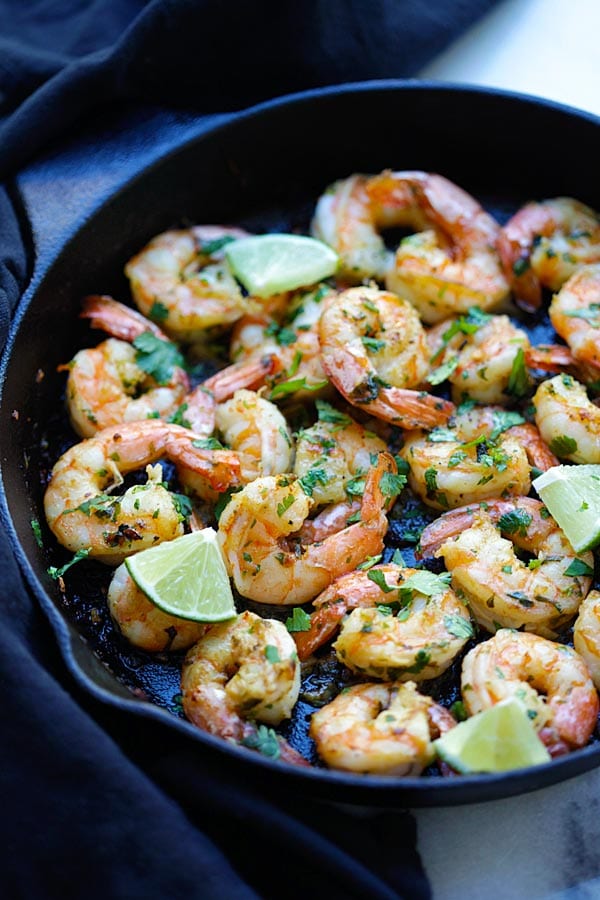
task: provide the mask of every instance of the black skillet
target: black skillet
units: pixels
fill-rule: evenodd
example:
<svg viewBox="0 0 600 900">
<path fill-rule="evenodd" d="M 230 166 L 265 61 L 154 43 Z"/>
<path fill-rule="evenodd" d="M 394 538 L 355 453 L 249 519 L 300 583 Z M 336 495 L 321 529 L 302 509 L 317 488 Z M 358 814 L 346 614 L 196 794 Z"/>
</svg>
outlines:
<svg viewBox="0 0 600 900">
<path fill-rule="evenodd" d="M 178 731 L 196 752 L 199 764 L 216 753 L 234 773 L 341 801 L 386 806 L 432 806 L 494 799 L 533 790 L 570 777 L 600 764 L 600 745 L 596 743 L 538 768 L 501 775 L 455 778 L 427 777 L 402 779 L 352 776 L 320 768 L 296 769 L 220 741 L 193 728 L 177 716 L 176 667 L 139 659 L 115 639 L 97 604 L 79 597 L 76 575 L 67 602 L 47 573 L 48 563 L 65 559 L 37 545 L 30 520 L 42 520 L 43 472 L 49 461 L 45 441 L 56 432 L 63 379 L 55 369 L 93 338 L 76 317 L 82 295 L 99 292 L 128 297 L 122 270 L 124 262 L 153 235 L 180 223 L 236 222 L 255 230 L 285 230 L 306 225 L 313 203 L 329 182 L 357 171 L 374 172 L 387 168 L 439 171 L 472 193 L 502 219 L 528 199 L 570 194 L 600 209 L 597 161 L 600 155 L 600 119 L 549 103 L 495 91 L 397 82 L 375 82 L 309 92 L 263 104 L 182 145 L 132 179 L 89 217 L 66 243 L 21 303 L 3 359 L 0 431 L 5 436 L 2 463 L 2 504 L 15 552 L 29 584 L 51 622 L 66 663 L 78 682 L 95 697 L 134 716 L 142 716 Z M 89 620 L 100 622 L 90 631 Z"/>
</svg>

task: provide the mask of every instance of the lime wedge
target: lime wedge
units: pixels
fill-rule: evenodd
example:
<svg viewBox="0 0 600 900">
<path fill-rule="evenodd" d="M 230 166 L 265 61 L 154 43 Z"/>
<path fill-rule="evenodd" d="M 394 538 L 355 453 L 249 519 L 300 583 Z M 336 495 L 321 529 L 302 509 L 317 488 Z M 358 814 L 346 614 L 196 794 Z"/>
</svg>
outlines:
<svg viewBox="0 0 600 900">
<path fill-rule="evenodd" d="M 233 241 L 225 247 L 225 255 L 234 274 L 251 295 L 265 298 L 281 292 L 309 285 L 334 274 L 338 265 L 338 255 L 328 246 L 320 241 L 308 237 L 289 234 L 267 234 Z"/>
<path fill-rule="evenodd" d="M 439 757 L 457 771 L 463 774 L 482 772 L 499 772 L 538 765 L 550 761 L 550 755 L 538 736 L 525 710 L 518 700 L 509 698 L 459 724 L 432 743 Z"/>
<path fill-rule="evenodd" d="M 567 537 L 576 552 L 580 552 L 595 547 L 600 541 L 600 465 L 560 465 L 549 469 L 533 481 L 533 485 L 545 505 Z"/>
<path fill-rule="evenodd" d="M 218 543 L 216 532 L 210 527 L 149 548 L 128 558 L 125 562 L 130 575 L 140 590 L 162 611 L 181 618 L 201 622 L 218 622 L 234 617 L 236 612 L 229 580 Z"/>
</svg>

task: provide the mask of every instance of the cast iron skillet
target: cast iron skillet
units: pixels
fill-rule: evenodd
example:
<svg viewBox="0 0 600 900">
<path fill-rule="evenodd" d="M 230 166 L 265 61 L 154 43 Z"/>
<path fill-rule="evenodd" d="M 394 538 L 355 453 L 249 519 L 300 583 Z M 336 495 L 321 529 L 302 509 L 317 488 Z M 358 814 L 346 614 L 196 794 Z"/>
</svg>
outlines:
<svg viewBox="0 0 600 900">
<path fill-rule="evenodd" d="M 0 415 L 0 431 L 9 437 L 2 460 L 3 504 L 15 550 L 30 587 L 52 623 L 66 663 L 80 685 L 107 704 L 175 729 L 195 745 L 199 762 L 216 751 L 232 771 L 345 802 L 392 806 L 442 805 L 494 799 L 532 790 L 570 777 L 600 764 L 600 745 L 594 745 L 534 769 L 496 776 L 405 778 L 358 777 L 322 769 L 296 769 L 210 737 L 165 710 L 137 697 L 125 686 L 127 658 L 108 667 L 99 660 L 76 626 L 77 615 L 65 609 L 56 585 L 47 575 L 48 554 L 35 543 L 30 519 L 43 520 L 40 469 L 45 463 L 43 443 L 64 382 L 54 371 L 90 339 L 88 328 L 76 320 L 83 295 L 100 292 L 128 297 L 122 264 L 154 234 L 180 223 L 238 222 L 260 231 L 304 223 L 312 204 L 329 182 L 357 171 L 376 172 L 389 167 L 440 172 L 464 187 L 502 217 L 529 199 L 571 194 L 600 209 L 597 163 L 600 153 L 600 119 L 549 103 L 496 91 L 397 82 L 369 83 L 308 92 L 262 104 L 182 145 L 130 181 L 95 212 L 67 242 L 37 284 L 23 297 L 2 363 L 3 394 Z"/>
</svg>

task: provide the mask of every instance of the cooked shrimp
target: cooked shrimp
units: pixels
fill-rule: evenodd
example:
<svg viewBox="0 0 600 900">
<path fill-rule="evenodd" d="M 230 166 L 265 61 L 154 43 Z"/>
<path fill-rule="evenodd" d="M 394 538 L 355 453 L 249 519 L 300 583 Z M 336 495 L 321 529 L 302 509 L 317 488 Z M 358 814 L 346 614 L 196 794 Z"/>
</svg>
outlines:
<svg viewBox="0 0 600 900">
<path fill-rule="evenodd" d="M 157 236 L 127 263 L 125 273 L 129 279 L 134 300 L 141 312 L 151 318 L 159 318 L 163 329 L 173 338 L 188 342 L 200 339 L 213 327 L 230 325 L 248 311 L 249 307 L 223 256 L 222 248 L 227 239 L 237 239 L 248 235 L 239 229 L 216 226 L 198 226 L 189 229 L 168 231 Z"/>
<path fill-rule="evenodd" d="M 297 436 L 294 472 L 301 479 L 317 505 L 345 503 L 352 494 L 357 478 L 364 475 L 372 464 L 372 460 L 388 448 L 385 442 L 346 415 L 325 404 L 319 407 L 321 416 L 315 424 L 301 431 Z"/>
<path fill-rule="evenodd" d="M 409 303 L 393 294 L 368 287 L 357 287 L 343 292 L 329 301 L 320 319 L 321 354 L 324 369 L 345 399 L 375 416 L 403 428 L 430 427 L 444 423 L 454 410 L 453 404 L 415 389 L 425 379 L 429 366 L 429 354 L 424 331 L 415 311 Z"/>
<path fill-rule="evenodd" d="M 579 613 L 574 625 L 573 640 L 575 649 L 586 663 L 596 688 L 600 689 L 600 591 L 592 590 L 583 601 L 579 609 Z"/>
<path fill-rule="evenodd" d="M 366 573 L 354 573 L 359 586 L 358 605 L 342 623 L 340 633 L 333 646 L 339 660 L 354 672 L 383 680 L 418 681 L 429 680 L 443 673 L 462 649 L 473 632 L 468 609 L 444 580 L 418 570 L 389 564 L 370 570 Z M 375 573 L 380 585 L 371 596 L 372 603 L 367 607 L 364 602 L 368 596 L 365 590 L 360 590 L 360 582 L 371 579 Z M 345 583 L 341 595 L 350 609 L 354 604 L 352 587 Z M 397 615 L 393 615 L 393 606 L 397 601 L 395 597 L 399 597 L 400 608 Z"/>
<path fill-rule="evenodd" d="M 437 365 L 445 364 L 449 370 L 448 379 L 453 387 L 453 400 L 459 403 L 469 398 L 483 404 L 504 403 L 512 397 L 511 386 L 515 364 L 520 349 L 523 355 L 530 345 L 529 339 L 523 330 L 515 327 L 507 316 L 490 316 L 478 314 L 472 324 L 468 318 L 445 321 L 431 330 L 428 336 L 430 347 L 435 348 L 438 343 L 437 336 L 447 336 L 440 349 L 444 352 L 433 355 Z M 463 333 L 461 327 L 468 328 L 467 333 Z"/>
<path fill-rule="evenodd" d="M 454 418 L 454 426 L 463 441 L 481 440 L 482 435 L 494 442 L 503 434 L 516 440 L 526 452 L 530 465 L 544 471 L 558 464 L 558 460 L 543 439 L 537 427 L 531 423 L 524 421 L 523 417 L 513 411 L 507 410 L 497 406 L 477 406 L 460 411 Z M 521 493 L 528 494 L 528 489 Z"/>
<path fill-rule="evenodd" d="M 154 605 L 137 586 L 129 574 L 126 567 L 123 563 L 115 570 L 108 589 L 107 600 L 111 617 L 122 634 L 132 645 L 149 652 L 175 651 L 187 649 L 200 639 L 208 626 L 167 614 Z"/>
<path fill-rule="evenodd" d="M 541 382 L 533 398 L 536 424 L 543 439 L 560 458 L 579 463 L 600 463 L 600 409 L 589 399 L 585 386 L 569 375 L 558 375 Z"/>
<path fill-rule="evenodd" d="M 135 311 L 106 296 L 95 295 L 84 298 L 81 317 L 90 319 L 93 326 L 114 336 L 95 347 L 79 351 L 68 365 L 58 367 L 69 372 L 65 399 L 73 429 L 82 437 L 91 437 L 101 429 L 124 422 L 137 421 L 156 416 L 165 418 L 175 411 L 189 390 L 189 380 L 175 353 L 159 375 L 151 374 L 144 364 L 144 352 L 130 344 L 148 331 L 151 339 L 168 341 L 167 337 L 158 327 Z"/>
<path fill-rule="evenodd" d="M 600 264 L 585 266 L 577 270 L 564 284 L 560 291 L 553 297 L 549 311 L 551 321 L 556 331 L 568 344 L 576 360 L 585 365 L 600 369 Z M 599 228 L 599 260 L 600 258 L 600 226 Z"/>
<path fill-rule="evenodd" d="M 263 357 L 267 353 L 277 361 L 274 376 L 267 381 L 274 390 L 274 397 L 284 399 L 292 395 L 295 399 L 313 398 L 328 387 L 328 380 L 321 362 L 318 324 L 327 299 L 333 293 L 325 284 L 315 290 L 294 292 L 285 318 L 282 325 L 266 314 L 245 316 L 237 322 L 233 329 L 230 347 L 231 358 L 239 362 Z"/>
<path fill-rule="evenodd" d="M 205 634 L 189 651 L 183 664 L 181 685 L 183 710 L 188 719 L 200 729 L 225 739 L 243 743 L 255 732 L 249 720 L 275 725 L 290 717 L 298 697 L 300 685 L 300 669 L 293 640 L 282 623 L 245 611 L 233 620 L 209 626 Z M 281 740 L 280 747 L 282 757 L 294 762 L 305 761 Z"/>
<path fill-rule="evenodd" d="M 315 740 L 318 754 L 330 767 L 345 771 L 399 776 L 418 775 L 434 760 L 433 739 L 456 724 L 452 716 L 429 697 L 419 694 L 413 682 L 402 684 L 362 684 L 347 688 L 332 701 L 313 715 L 310 727 L 310 736 Z"/>
<path fill-rule="evenodd" d="M 330 186 L 318 200 L 311 228 L 313 236 L 331 246 L 339 256 L 339 275 L 352 284 L 373 278 L 382 281 L 390 267 L 393 259 L 377 229 L 386 226 L 386 222 L 378 220 L 378 210 L 372 203 L 367 190 L 368 176 L 354 175 Z"/>
<path fill-rule="evenodd" d="M 517 300 L 522 307 L 532 312 L 541 305 L 541 285 L 555 291 L 582 265 L 600 261 L 600 221 L 596 212 L 575 199 L 567 197 L 559 197 L 554 199 L 529 203 L 517 212 L 500 231 L 497 244 L 504 270 Z"/>
<path fill-rule="evenodd" d="M 433 431 L 434 440 L 430 440 L 427 434 L 420 432 L 410 433 L 400 453 L 409 466 L 408 482 L 411 488 L 427 506 L 441 510 L 460 507 L 467 503 L 478 503 L 497 496 L 520 496 L 529 492 L 531 485 L 530 468 L 526 452 L 517 439 L 503 432 L 495 441 L 475 440 L 465 442 L 451 439 L 453 431 L 449 429 L 440 442 Z"/>
<path fill-rule="evenodd" d="M 562 644 L 558 644 L 537 635 L 502 628 L 490 639 L 476 646 L 464 658 L 462 672 L 462 692 L 467 711 L 472 715 L 482 711 L 509 697 L 516 697 L 525 708 L 541 739 L 548 745 L 563 744 L 563 752 L 584 746 L 594 730 L 599 710 L 598 696 L 586 665 L 574 650 Z"/>
<path fill-rule="evenodd" d="M 260 476 L 279 474 L 290 471 L 293 445 L 290 431 L 283 415 L 273 403 L 253 391 L 245 390 L 238 390 L 231 399 L 216 408 L 216 427 L 222 435 L 225 442 L 236 454 L 240 461 L 242 482 L 249 482 Z"/>
<path fill-rule="evenodd" d="M 150 468 L 147 484 L 133 486 L 120 496 L 108 493 L 121 484 L 125 475 L 166 457 L 180 467 L 180 474 L 189 469 L 202 476 L 216 490 L 224 490 L 238 481 L 239 464 L 234 455 L 226 451 L 207 451 L 194 446 L 195 432 L 156 419 L 108 428 L 73 446 L 63 454 L 53 468 L 44 499 L 45 513 L 49 526 L 61 544 L 74 552 L 87 548 L 90 556 L 108 564 L 117 565 L 127 556 L 160 542 L 173 539 L 183 533 L 183 519 L 177 499 L 162 484 L 161 466 Z"/>
<path fill-rule="evenodd" d="M 82 437 L 91 437 L 102 429 L 122 423 L 138 421 L 153 417 L 166 418 L 177 410 L 189 390 L 189 383 L 185 370 L 176 366 L 171 368 L 169 376 L 162 383 L 141 368 L 138 363 L 138 351 L 128 343 L 111 338 L 101 343 L 96 347 L 79 351 L 67 366 L 69 373 L 66 390 L 67 406 L 71 423 L 75 431 Z"/>
<path fill-rule="evenodd" d="M 491 500 L 480 509 L 466 507 L 446 514 L 426 529 L 421 538 L 421 552 L 429 554 L 437 546 L 435 557 L 443 557 L 446 567 L 452 574 L 452 584 L 459 596 L 464 596 L 479 624 L 492 633 L 500 627 L 523 628 L 549 638 L 555 638 L 560 631 L 575 615 L 590 587 L 594 561 L 592 552 L 576 554 L 562 531 L 540 501 L 524 497 L 517 500 Z M 514 546 L 534 556 L 528 564 L 517 557 Z M 581 574 L 581 568 L 590 574 Z"/>
<path fill-rule="evenodd" d="M 366 190 L 377 220 L 389 225 L 408 225 L 415 228 L 418 233 L 404 239 L 397 250 L 395 259 L 385 278 L 386 287 L 408 300 L 416 307 L 423 321 L 434 323 L 475 306 L 485 310 L 495 309 L 508 297 L 509 287 L 502 271 L 495 245 L 500 229 L 495 221 L 473 197 L 442 176 L 420 172 L 387 172 L 368 179 Z"/>
<path fill-rule="evenodd" d="M 229 573 L 241 595 L 263 603 L 291 605 L 305 603 L 325 589 L 336 577 L 352 570 L 369 557 L 381 553 L 388 525 L 385 510 L 388 499 L 384 495 L 381 484 L 384 474 L 396 472 L 395 462 L 389 454 L 381 454 L 377 465 L 369 470 L 362 499 L 360 519 L 319 543 L 306 545 L 300 542 L 298 533 L 314 502 L 304 491 L 300 482 L 291 475 L 270 476 L 257 479 L 231 498 L 220 518 L 218 536 Z"/>
</svg>

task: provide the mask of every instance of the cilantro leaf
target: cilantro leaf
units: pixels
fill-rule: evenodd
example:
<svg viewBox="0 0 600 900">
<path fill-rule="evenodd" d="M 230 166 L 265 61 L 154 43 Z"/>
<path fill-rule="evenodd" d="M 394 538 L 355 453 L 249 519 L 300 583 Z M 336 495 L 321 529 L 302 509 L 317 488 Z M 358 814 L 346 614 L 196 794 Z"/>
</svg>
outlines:
<svg viewBox="0 0 600 900">
<path fill-rule="evenodd" d="M 426 596 L 432 596 L 443 592 L 447 590 L 449 586 L 451 578 L 450 573 L 444 573 L 437 575 L 427 570 L 423 569 L 415 572 L 404 581 L 400 586 L 402 591 L 415 591 Z"/>
<path fill-rule="evenodd" d="M 517 398 L 525 396 L 529 390 L 530 382 L 529 374 L 525 362 L 525 356 L 523 348 L 519 348 L 513 361 L 506 390 L 508 394 Z"/>
<path fill-rule="evenodd" d="M 589 566 L 586 562 L 578 558 L 574 558 L 564 573 L 565 575 L 573 577 L 582 576 L 593 576 L 594 572 L 593 568 Z"/>
<path fill-rule="evenodd" d="M 241 740 L 241 744 L 246 747 L 257 751 L 270 758 L 276 759 L 280 757 L 281 753 L 278 738 L 273 729 L 261 724 L 257 726 L 256 731 L 247 735 Z"/>
<path fill-rule="evenodd" d="M 286 619 L 285 625 L 288 632 L 292 633 L 309 631 L 311 624 L 311 618 L 301 607 L 295 607 L 292 611 L 292 615 Z"/>
<path fill-rule="evenodd" d="M 389 593 L 395 590 L 397 588 L 389 586 L 385 580 L 384 572 L 380 569 L 372 569 L 367 572 L 367 578 L 377 585 L 384 593 Z"/>
<path fill-rule="evenodd" d="M 523 509 L 517 509 L 504 514 L 498 519 L 497 525 L 500 530 L 508 534 L 516 534 L 522 536 L 526 536 L 528 528 L 532 521 L 532 516 Z"/>
<path fill-rule="evenodd" d="M 91 552 L 91 548 L 84 548 L 77 551 L 71 560 L 59 568 L 51 566 L 46 570 L 52 579 L 56 580 L 62 577 L 68 569 L 83 559 L 87 558 Z"/>
<path fill-rule="evenodd" d="M 552 439 L 549 445 L 550 449 L 559 457 L 566 457 L 577 451 L 578 445 L 576 440 L 566 435 L 559 435 Z"/>
<path fill-rule="evenodd" d="M 164 341 L 150 332 L 145 332 L 134 339 L 133 344 L 137 351 L 136 362 L 138 366 L 156 380 L 158 384 L 163 385 L 168 383 L 172 376 L 175 368 L 183 368 L 185 364 L 184 359 L 176 345 L 168 341 Z"/>
<path fill-rule="evenodd" d="M 444 624 L 447 631 L 451 634 L 459 638 L 463 638 L 468 639 L 474 637 L 475 632 L 471 621 L 459 615 L 449 615 L 444 617 Z"/>
</svg>

